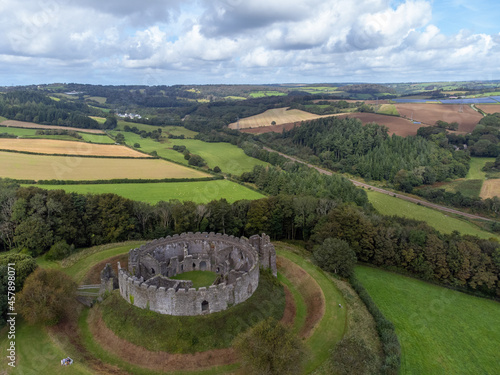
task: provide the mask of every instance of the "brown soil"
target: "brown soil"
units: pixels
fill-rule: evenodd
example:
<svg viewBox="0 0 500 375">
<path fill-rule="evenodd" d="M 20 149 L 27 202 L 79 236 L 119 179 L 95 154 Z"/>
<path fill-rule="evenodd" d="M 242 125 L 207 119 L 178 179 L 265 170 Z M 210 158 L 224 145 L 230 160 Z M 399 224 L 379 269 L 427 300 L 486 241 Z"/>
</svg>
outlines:
<svg viewBox="0 0 500 375">
<path fill-rule="evenodd" d="M 289 280 L 293 280 L 294 284 L 297 288 L 304 298 L 307 309 L 307 314 L 304 325 L 299 334 L 303 338 L 307 338 L 311 336 L 315 328 L 319 323 L 324 315 L 325 311 L 325 298 L 321 289 L 317 282 L 304 270 L 302 268 L 291 261 L 283 257 L 277 257 L 277 263 L 280 270 Z"/>
<path fill-rule="evenodd" d="M 128 253 L 118 255 L 108 259 L 102 261 L 93 266 L 88 272 L 83 279 L 82 284 L 100 284 L 100 274 L 103 269 L 107 263 L 111 263 L 111 265 L 115 273 L 118 274 L 117 262 L 120 262 L 121 268 L 128 269 Z"/>
<path fill-rule="evenodd" d="M 500 113 L 500 104 L 476 104 L 475 107 L 479 109 L 480 109 L 486 113 Z"/>
<path fill-rule="evenodd" d="M 67 130 L 71 130 L 81 132 L 97 134 L 104 134 L 104 131 L 96 129 L 85 129 L 70 127 L 51 125 L 42 125 L 34 123 L 29 122 L 25 122 L 13 120 L 7 120 L 0 123 L 0 125 L 10 127 L 28 128 L 37 129 L 52 129 Z"/>
<path fill-rule="evenodd" d="M 357 118 L 361 120 L 363 124 L 374 122 L 389 128 L 389 134 L 394 134 L 405 137 L 411 135 L 416 135 L 418 128 L 422 126 L 428 126 L 424 124 L 414 124 L 410 121 L 401 117 L 370 113 L 352 113 L 350 114 L 337 116 L 340 118 Z M 242 132 L 254 134 L 259 134 L 273 132 L 281 133 L 285 130 L 289 130 L 296 126 L 301 126 L 302 122 L 296 122 L 294 123 L 290 123 L 278 125 L 255 128 L 241 130 Z"/>
<path fill-rule="evenodd" d="M 285 310 L 282 318 L 281 321 L 284 325 L 292 325 L 295 319 L 296 313 L 296 305 L 295 305 L 293 297 L 290 291 L 286 285 L 284 286 L 285 296 Z"/>
<path fill-rule="evenodd" d="M 462 109 L 464 112 L 459 112 L 460 108 L 460 104 L 441 104 L 419 103 L 399 103 L 395 105 L 400 115 L 407 118 L 411 118 L 413 115 L 413 120 L 416 121 L 422 122 L 422 125 L 434 125 L 439 119 L 448 123 L 456 122 L 460 125 L 458 131 L 467 133 L 472 131 L 483 116 L 474 110 L 468 105 L 463 105 Z"/>
</svg>

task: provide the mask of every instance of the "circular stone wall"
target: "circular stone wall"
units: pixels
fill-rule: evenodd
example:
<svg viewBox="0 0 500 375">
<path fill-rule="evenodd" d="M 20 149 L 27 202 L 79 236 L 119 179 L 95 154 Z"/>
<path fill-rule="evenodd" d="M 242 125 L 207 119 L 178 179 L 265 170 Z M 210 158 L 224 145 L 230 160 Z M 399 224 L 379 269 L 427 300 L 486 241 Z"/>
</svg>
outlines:
<svg viewBox="0 0 500 375">
<path fill-rule="evenodd" d="M 275 252 L 267 236 L 252 236 L 250 240 L 215 233 L 186 233 L 156 240 L 129 252 L 128 271 L 120 267 L 118 276 L 120 295 L 133 305 L 165 314 L 176 315 L 198 315 L 221 311 L 247 300 L 259 286 L 259 252 L 265 251 L 265 265 L 269 264 L 269 259 L 274 259 L 275 269 Z M 196 289 L 192 288 L 192 282 L 188 280 L 174 280 L 169 278 L 193 270 L 216 272 L 218 276 L 212 286 Z"/>
</svg>

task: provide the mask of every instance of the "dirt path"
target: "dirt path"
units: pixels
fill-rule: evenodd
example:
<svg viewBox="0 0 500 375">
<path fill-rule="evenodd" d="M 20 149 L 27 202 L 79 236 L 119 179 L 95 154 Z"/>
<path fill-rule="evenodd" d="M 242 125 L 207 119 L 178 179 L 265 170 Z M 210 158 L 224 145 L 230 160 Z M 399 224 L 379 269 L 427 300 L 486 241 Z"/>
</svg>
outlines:
<svg viewBox="0 0 500 375">
<path fill-rule="evenodd" d="M 285 277 L 293 281 L 294 284 L 303 297 L 307 308 L 307 314 L 304 325 L 299 333 L 300 337 L 307 338 L 313 334 L 314 330 L 324 316 L 326 306 L 325 303 L 325 298 L 321 288 L 317 282 L 302 268 L 293 262 L 278 255 L 277 260 L 278 267 Z"/>
<path fill-rule="evenodd" d="M 420 199 L 409 197 L 408 196 L 383 189 L 364 183 L 351 179 L 347 179 L 350 181 L 356 186 L 360 187 L 369 188 L 373 191 L 388 195 L 425 206 L 438 210 L 451 213 L 472 219 L 489 221 L 494 222 L 495 220 L 480 216 L 466 213 L 458 210 L 453 209 L 443 206 L 431 203 Z M 305 162 L 301 160 L 291 156 L 279 152 L 267 147 L 262 147 L 266 150 L 270 152 L 276 152 L 282 156 L 294 161 L 308 166 L 308 167 L 316 169 L 320 173 L 332 176 L 333 172 L 329 171 Z"/>
<path fill-rule="evenodd" d="M 154 352 L 133 344 L 119 337 L 104 324 L 101 313 L 98 308 L 94 308 L 89 312 L 88 322 L 91 332 L 96 342 L 108 352 L 118 357 L 122 360 L 147 369 L 164 372 L 181 370 L 191 371 L 204 369 L 216 366 L 222 366 L 232 364 L 238 360 L 235 351 L 231 348 L 213 350 L 191 354 L 172 354 L 165 352 Z M 296 314 L 296 307 L 291 293 L 285 285 L 285 310 L 281 322 L 287 325 L 292 325 Z"/>
</svg>

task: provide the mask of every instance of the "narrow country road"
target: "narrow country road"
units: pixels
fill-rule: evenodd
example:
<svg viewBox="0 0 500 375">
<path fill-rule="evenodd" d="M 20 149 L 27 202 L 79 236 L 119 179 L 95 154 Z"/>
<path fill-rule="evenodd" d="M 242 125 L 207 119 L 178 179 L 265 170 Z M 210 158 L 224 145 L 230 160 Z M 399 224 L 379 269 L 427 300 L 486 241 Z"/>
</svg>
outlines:
<svg viewBox="0 0 500 375">
<path fill-rule="evenodd" d="M 431 203 L 420 199 L 409 197 L 405 195 L 396 193 L 386 190 L 354 180 L 348 179 L 350 181 L 356 186 L 360 187 L 369 188 L 373 191 L 392 196 L 414 203 L 418 203 L 418 204 L 442 211 L 451 213 L 472 219 L 476 219 L 489 221 L 494 222 L 495 220 L 471 214 L 465 213 L 461 211 L 453 209 L 443 206 Z M 287 155 L 264 146 L 264 149 L 270 152 L 276 152 L 282 156 L 289 159 L 299 163 L 304 164 L 319 171 L 320 173 L 328 175 L 332 175 L 332 172 L 313 165 L 305 162 L 294 157 Z"/>
</svg>

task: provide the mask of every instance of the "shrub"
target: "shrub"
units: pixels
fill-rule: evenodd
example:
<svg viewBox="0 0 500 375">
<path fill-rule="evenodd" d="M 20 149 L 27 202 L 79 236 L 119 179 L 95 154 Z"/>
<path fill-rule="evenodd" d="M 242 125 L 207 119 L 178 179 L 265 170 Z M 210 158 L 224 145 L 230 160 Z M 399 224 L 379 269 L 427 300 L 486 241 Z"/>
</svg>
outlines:
<svg viewBox="0 0 500 375">
<path fill-rule="evenodd" d="M 76 289 L 77 285 L 72 279 L 63 272 L 55 269 L 45 269 L 39 268 L 27 278 L 23 289 L 18 296 L 18 307 L 21 313 L 28 323 L 35 324 L 54 325 L 66 317 L 73 308 L 75 301 Z"/>
</svg>

